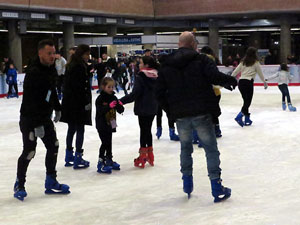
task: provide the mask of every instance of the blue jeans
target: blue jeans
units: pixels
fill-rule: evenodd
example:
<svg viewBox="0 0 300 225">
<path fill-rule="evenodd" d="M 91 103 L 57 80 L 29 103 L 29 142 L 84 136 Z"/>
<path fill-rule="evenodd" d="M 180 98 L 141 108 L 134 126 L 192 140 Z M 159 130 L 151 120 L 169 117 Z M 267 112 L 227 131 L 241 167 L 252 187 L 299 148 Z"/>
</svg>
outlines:
<svg viewBox="0 0 300 225">
<path fill-rule="evenodd" d="M 220 155 L 217 145 L 216 137 L 211 115 L 207 114 L 205 115 L 201 115 L 194 117 L 189 117 L 177 119 L 176 123 L 179 135 L 181 146 L 181 153 L 180 157 L 181 165 L 181 174 L 188 176 L 192 175 L 193 171 L 193 160 L 192 155 L 193 151 L 192 138 L 192 131 L 196 130 L 203 146 L 206 154 L 206 158 L 207 164 L 208 175 L 211 180 L 215 179 L 220 178 L 221 172 L 219 155 Z"/>
</svg>

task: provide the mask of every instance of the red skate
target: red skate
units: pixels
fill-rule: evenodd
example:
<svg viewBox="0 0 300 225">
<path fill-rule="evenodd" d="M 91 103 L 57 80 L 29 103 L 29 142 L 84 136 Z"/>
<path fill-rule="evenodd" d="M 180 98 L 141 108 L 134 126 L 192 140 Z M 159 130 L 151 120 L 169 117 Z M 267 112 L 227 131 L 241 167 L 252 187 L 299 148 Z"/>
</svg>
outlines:
<svg viewBox="0 0 300 225">
<path fill-rule="evenodd" d="M 143 147 L 139 149 L 139 152 L 140 154 L 138 158 L 134 159 L 134 165 L 135 167 L 144 168 L 148 158 L 147 154 L 148 152 L 148 148 L 143 148 Z"/>
<path fill-rule="evenodd" d="M 151 166 L 154 166 L 154 160 L 153 147 L 151 146 L 149 147 L 148 148 L 148 156 L 147 160 Z"/>
</svg>

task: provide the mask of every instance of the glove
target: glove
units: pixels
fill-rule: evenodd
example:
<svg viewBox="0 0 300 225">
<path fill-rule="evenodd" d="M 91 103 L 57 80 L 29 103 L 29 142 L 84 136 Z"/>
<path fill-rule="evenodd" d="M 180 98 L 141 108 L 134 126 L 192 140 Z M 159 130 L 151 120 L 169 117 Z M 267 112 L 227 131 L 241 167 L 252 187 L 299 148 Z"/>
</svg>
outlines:
<svg viewBox="0 0 300 225">
<path fill-rule="evenodd" d="M 268 79 L 265 79 L 265 81 L 268 81 Z"/>
<path fill-rule="evenodd" d="M 124 105 L 119 99 L 118 101 L 119 105 L 123 106 Z"/>
<path fill-rule="evenodd" d="M 227 85 L 228 86 L 224 86 L 224 88 L 230 91 L 234 90 L 233 89 L 232 87 Z"/>
<path fill-rule="evenodd" d="M 109 105 L 110 108 L 113 108 L 117 105 L 117 101 L 112 101 Z"/>
<path fill-rule="evenodd" d="M 87 111 L 91 110 L 91 106 L 92 108 L 91 103 L 90 103 L 86 105 L 85 106 L 85 110 Z"/>
<path fill-rule="evenodd" d="M 61 116 L 61 111 L 55 111 L 55 116 L 53 121 L 56 123 L 60 120 Z"/>
<path fill-rule="evenodd" d="M 268 85 L 265 81 L 264 83 L 264 89 L 267 89 L 268 87 Z"/>
<path fill-rule="evenodd" d="M 34 131 L 35 137 L 39 137 L 42 138 L 46 135 L 45 134 L 44 126 L 40 126 L 35 128 L 34 127 Z"/>
</svg>

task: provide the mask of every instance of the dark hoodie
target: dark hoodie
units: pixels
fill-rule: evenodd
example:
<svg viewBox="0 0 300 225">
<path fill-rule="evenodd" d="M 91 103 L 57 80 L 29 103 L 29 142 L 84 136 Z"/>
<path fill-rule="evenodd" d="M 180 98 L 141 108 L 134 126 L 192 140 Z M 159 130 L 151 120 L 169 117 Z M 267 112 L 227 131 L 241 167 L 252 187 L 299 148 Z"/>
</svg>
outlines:
<svg viewBox="0 0 300 225">
<path fill-rule="evenodd" d="M 49 122 L 53 109 L 57 110 L 61 110 L 61 106 L 58 99 L 55 87 L 55 82 L 57 74 L 56 70 L 54 65 L 50 66 L 41 65 L 39 57 L 37 57 L 28 68 L 25 76 L 23 88 L 23 96 L 21 108 L 20 110 L 21 114 L 21 118 L 26 119 L 32 128 L 43 125 L 45 122 Z"/>
<path fill-rule="evenodd" d="M 149 116 L 156 115 L 158 106 L 158 104 L 155 98 L 155 88 L 157 77 L 157 71 L 154 69 L 142 69 L 138 74 L 135 79 L 134 87 L 133 88 L 132 92 L 128 95 L 120 99 L 122 103 L 126 104 L 134 101 L 135 102 L 134 107 L 134 111 L 135 115 L 142 116 Z"/>
<path fill-rule="evenodd" d="M 188 48 L 181 48 L 164 59 L 160 70 L 156 88 L 156 97 L 163 109 L 170 114 L 171 118 L 175 119 L 204 114 L 211 114 L 218 117 L 221 113 L 218 102 L 213 90 L 212 84 L 224 86 L 236 85 L 236 80 L 232 77 L 219 72 L 214 62 L 205 55 Z"/>
</svg>

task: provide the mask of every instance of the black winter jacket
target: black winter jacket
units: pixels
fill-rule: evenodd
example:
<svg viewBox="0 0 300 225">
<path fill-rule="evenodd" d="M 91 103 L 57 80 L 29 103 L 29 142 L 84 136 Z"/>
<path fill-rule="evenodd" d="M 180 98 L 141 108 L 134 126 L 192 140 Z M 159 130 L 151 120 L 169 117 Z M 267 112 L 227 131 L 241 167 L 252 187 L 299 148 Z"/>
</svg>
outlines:
<svg viewBox="0 0 300 225">
<path fill-rule="evenodd" d="M 91 110 L 85 110 L 85 105 L 91 104 L 92 98 L 91 94 L 89 77 L 87 71 L 87 67 L 83 61 L 80 63 L 72 63 L 68 65 L 66 70 L 64 84 L 62 106 L 62 113 L 61 122 L 70 123 L 82 124 L 87 125 L 92 125 L 91 116 Z"/>
<path fill-rule="evenodd" d="M 109 119 L 108 119 L 112 114 L 115 120 L 116 118 L 116 110 L 119 114 L 124 112 L 124 107 L 118 103 L 118 100 L 113 91 L 113 94 L 109 94 L 103 91 L 101 91 L 100 95 L 97 97 L 95 105 L 96 105 L 96 126 L 97 130 L 99 130 L 109 132 L 116 132 L 116 129 L 112 129 Z M 114 101 L 117 101 L 117 105 L 114 109 L 110 109 L 109 104 Z"/>
<path fill-rule="evenodd" d="M 53 110 L 60 111 L 61 107 L 57 96 L 55 82 L 57 74 L 56 70 L 54 65 L 50 66 L 46 66 L 40 63 L 39 57 L 35 58 L 29 66 L 28 66 L 24 81 L 23 90 L 23 97 L 20 112 L 22 117 L 26 119 L 33 128 L 40 126 L 49 121 L 51 117 Z"/>
<path fill-rule="evenodd" d="M 214 116 L 219 116 L 221 112 L 219 107 L 218 100 L 213 90 L 212 84 L 224 86 L 236 85 L 237 83 L 236 79 L 220 72 L 213 61 L 203 54 L 200 54 L 191 49 L 185 48 L 180 48 L 180 49 L 167 57 L 164 62 L 159 72 L 156 89 L 156 97 L 163 109 L 170 114 L 171 118 L 175 119 L 204 114 L 211 114 Z"/>
<path fill-rule="evenodd" d="M 135 79 L 135 80 L 134 86 L 132 92 L 128 95 L 127 95 L 120 99 L 122 103 L 126 104 L 134 101 L 134 111 L 135 115 L 142 116 L 148 116 L 155 115 L 157 114 L 158 104 L 157 100 L 155 98 L 155 92 L 156 78 L 150 78 L 146 76 L 143 72 L 139 72 Z"/>
</svg>

